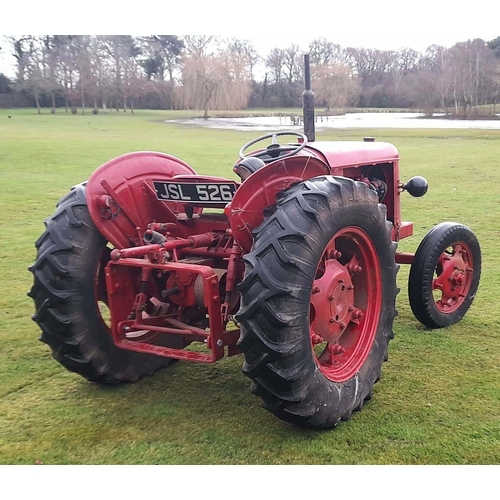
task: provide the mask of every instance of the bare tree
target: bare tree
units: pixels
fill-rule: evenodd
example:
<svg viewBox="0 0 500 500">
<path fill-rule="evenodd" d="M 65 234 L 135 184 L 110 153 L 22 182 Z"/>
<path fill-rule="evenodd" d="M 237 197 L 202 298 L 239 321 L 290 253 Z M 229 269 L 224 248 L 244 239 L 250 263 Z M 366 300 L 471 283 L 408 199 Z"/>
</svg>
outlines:
<svg viewBox="0 0 500 500">
<path fill-rule="evenodd" d="M 189 37 L 185 39 L 186 51 L 183 60 L 181 87 L 176 93 L 184 106 L 193 109 L 203 109 L 205 119 L 210 109 L 241 109 L 247 106 L 250 93 L 251 62 L 248 51 L 248 45 L 243 41 L 234 38 L 223 44 L 221 40 L 202 37 Z"/>
<path fill-rule="evenodd" d="M 277 94 L 280 82 L 281 82 L 284 69 L 285 61 L 285 55 L 283 50 L 279 48 L 273 48 L 270 52 L 266 59 L 266 65 L 269 69 L 271 77 L 275 84 L 275 94 Z"/>
<path fill-rule="evenodd" d="M 144 37 L 140 40 L 142 52 L 142 58 L 140 62 L 145 74 L 147 82 L 154 82 L 145 86 L 145 89 L 149 88 L 153 92 L 159 95 L 165 107 L 172 108 L 174 103 L 172 99 L 175 83 L 176 85 L 176 75 L 179 76 L 182 63 L 182 52 L 184 48 L 184 41 L 175 35 L 153 35 Z M 168 83 L 166 83 L 166 75 L 168 75 Z"/>
<path fill-rule="evenodd" d="M 252 80 L 254 68 L 259 59 L 259 56 L 253 44 L 248 40 L 244 40 L 236 38 L 231 38 L 225 42 L 226 47 L 225 50 L 229 59 L 231 60 L 231 63 L 237 73 L 237 79 L 241 79 L 242 77 L 247 80 Z"/>
<path fill-rule="evenodd" d="M 495 64 L 493 63 L 496 59 L 493 51 L 486 44 L 482 39 L 477 39 L 455 44 L 450 50 L 450 57 L 453 79 L 453 93 L 456 111 L 460 107 L 465 118 L 471 110 L 477 115 L 479 105 L 487 104 L 490 97 L 488 94 L 488 88 L 494 88 L 493 81 L 495 77 Z"/>
<path fill-rule="evenodd" d="M 151 80 L 154 74 L 157 80 L 165 81 L 165 73 L 168 73 L 169 80 L 172 84 L 174 81 L 174 73 L 179 69 L 181 62 L 181 56 L 184 46 L 184 42 L 175 35 L 153 35 L 145 37 L 141 40 L 144 57 L 142 64 L 145 70 L 149 80 Z"/>
<path fill-rule="evenodd" d="M 92 66 L 90 54 L 90 45 L 91 39 L 89 35 L 74 35 L 76 36 L 71 36 L 69 48 L 70 52 L 71 63 L 76 73 L 78 79 L 76 84 L 74 97 L 78 96 L 82 110 L 82 114 L 85 114 L 86 103 L 85 99 L 87 93 L 90 93 L 95 85 L 95 80 L 92 70 Z"/>
<path fill-rule="evenodd" d="M 69 100 L 75 91 L 74 89 L 77 79 L 76 69 L 74 63 L 71 50 L 70 51 L 72 35 L 54 35 L 52 38 L 53 54 L 55 65 L 55 74 L 56 84 L 59 89 L 59 92 L 64 96 L 66 113 L 69 109 Z"/>
<path fill-rule="evenodd" d="M 182 38 L 185 45 L 186 55 L 200 58 L 212 55 L 216 52 L 216 48 L 219 42 L 218 38 L 213 35 L 186 35 Z"/>
<path fill-rule="evenodd" d="M 349 62 L 345 50 L 340 45 L 332 43 L 324 38 L 319 38 L 312 41 L 309 46 L 310 60 L 312 65 L 325 64 L 346 64 Z"/>
<path fill-rule="evenodd" d="M 31 35 L 25 35 L 18 38 L 10 37 L 13 50 L 13 54 L 17 62 L 16 90 L 31 92 L 35 99 L 38 114 L 41 114 L 40 97 L 46 87 L 46 83 L 43 76 L 43 67 L 41 53 L 41 49 L 38 39 Z"/>
<path fill-rule="evenodd" d="M 301 75 L 301 70 L 302 64 L 301 53 L 299 47 L 295 44 L 291 44 L 288 48 L 284 49 L 283 53 L 284 59 L 284 67 L 286 71 L 287 80 L 289 85 L 290 85 L 295 81 L 300 79 Z"/>
<path fill-rule="evenodd" d="M 415 72 L 418 68 L 420 56 L 418 52 L 410 48 L 404 48 L 394 54 L 394 57 L 389 72 L 389 79 L 387 80 L 387 84 L 390 88 L 392 95 L 392 102 L 399 106 L 401 105 L 401 87 L 404 86 L 405 78 L 410 72 Z"/>
<path fill-rule="evenodd" d="M 359 85 L 356 77 L 349 66 L 338 64 L 318 64 L 313 67 L 313 88 L 318 103 L 323 104 L 328 110 L 331 108 L 340 108 L 354 104 L 359 93 Z"/>
</svg>

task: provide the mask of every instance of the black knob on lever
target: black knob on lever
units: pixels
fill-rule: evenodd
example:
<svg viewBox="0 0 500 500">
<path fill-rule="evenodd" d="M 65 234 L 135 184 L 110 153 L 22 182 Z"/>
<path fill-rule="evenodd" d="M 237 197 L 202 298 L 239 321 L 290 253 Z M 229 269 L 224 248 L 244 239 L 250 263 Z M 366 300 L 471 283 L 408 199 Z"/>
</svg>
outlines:
<svg viewBox="0 0 500 500">
<path fill-rule="evenodd" d="M 404 185 L 403 190 L 406 190 L 411 196 L 416 197 L 420 197 L 425 195 L 428 189 L 428 183 L 424 177 L 418 176 L 413 177 Z"/>
</svg>

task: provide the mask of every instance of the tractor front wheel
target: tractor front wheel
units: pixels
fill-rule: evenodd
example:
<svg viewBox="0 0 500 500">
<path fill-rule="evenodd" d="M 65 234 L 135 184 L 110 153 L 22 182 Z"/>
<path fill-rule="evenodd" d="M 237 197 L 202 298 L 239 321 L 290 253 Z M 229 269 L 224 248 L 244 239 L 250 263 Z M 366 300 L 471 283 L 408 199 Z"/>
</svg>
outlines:
<svg viewBox="0 0 500 500">
<path fill-rule="evenodd" d="M 35 313 L 32 318 L 42 330 L 40 340 L 50 346 L 53 357 L 66 368 L 94 382 L 113 384 L 121 382 L 133 382 L 144 376 L 150 375 L 167 365 L 172 359 L 127 351 L 117 348 L 112 339 L 108 322 L 109 313 L 106 308 L 107 298 L 104 275 L 104 268 L 109 260 L 110 249 L 106 245 L 106 241 L 94 225 L 88 211 L 85 195 L 85 184 L 76 185 L 58 204 L 56 212 L 45 221 L 46 229 L 36 243 L 37 257 L 30 270 L 34 275 L 34 284 L 29 294 L 35 302 Z"/>
<path fill-rule="evenodd" d="M 415 316 L 421 323 L 430 328 L 440 328 L 449 326 L 461 320 L 471 305 L 478 287 L 481 271 L 481 250 L 477 239 L 473 232 L 466 226 L 450 222 L 443 222 L 430 230 L 419 245 L 410 269 L 408 285 L 409 302 Z"/>
<path fill-rule="evenodd" d="M 254 230 L 254 242 L 251 252 L 244 257 L 246 268 L 244 278 L 240 285 L 241 305 L 237 318 L 241 325 L 240 348 L 246 357 L 242 371 L 253 380 L 253 392 L 262 398 L 264 407 L 280 418 L 298 425 L 313 428 L 333 428 L 342 420 L 348 420 L 353 411 L 361 409 L 365 401 L 371 398 L 373 386 L 380 378 L 382 364 L 386 359 L 389 340 L 393 337 L 392 326 L 395 315 L 396 282 L 395 245 L 391 240 L 391 223 L 386 220 L 386 207 L 378 203 L 378 195 L 365 184 L 340 177 L 324 176 L 305 181 L 291 188 L 282 195 L 261 226 Z"/>
</svg>

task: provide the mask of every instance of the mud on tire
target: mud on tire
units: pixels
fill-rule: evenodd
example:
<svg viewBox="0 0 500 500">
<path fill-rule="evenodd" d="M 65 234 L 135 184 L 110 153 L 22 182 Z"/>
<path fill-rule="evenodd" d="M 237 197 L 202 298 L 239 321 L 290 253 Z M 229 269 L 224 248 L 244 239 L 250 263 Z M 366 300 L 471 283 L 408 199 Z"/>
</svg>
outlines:
<svg viewBox="0 0 500 500">
<path fill-rule="evenodd" d="M 42 330 L 40 340 L 51 347 L 53 357 L 69 370 L 81 375 L 90 381 L 109 384 L 137 381 L 140 377 L 150 375 L 170 363 L 170 359 L 122 350 L 116 347 L 98 308 L 97 292 L 101 295 L 100 300 L 104 300 L 105 293 L 102 269 L 109 257 L 109 251 L 106 247 L 106 242 L 93 223 L 89 214 L 85 197 L 85 183 L 74 187 L 71 192 L 59 201 L 55 213 L 45 221 L 45 230 L 36 243 L 37 253 L 36 262 L 28 269 L 34 274 L 34 283 L 28 295 L 34 299 L 35 313 L 32 318 Z"/>
<path fill-rule="evenodd" d="M 262 398 L 263 406 L 281 419 L 301 426 L 315 428 L 333 428 L 342 420 L 348 420 L 353 411 L 362 409 L 364 401 L 371 398 L 373 386 L 381 377 L 381 365 L 387 358 L 388 343 L 393 336 L 392 325 L 396 315 L 395 300 L 397 294 L 395 254 L 396 244 L 391 241 L 391 223 L 386 221 L 386 207 L 378 203 L 378 197 L 366 184 L 343 178 L 325 176 L 302 182 L 285 192 L 260 226 L 254 230 L 254 243 L 251 252 L 245 255 L 245 275 L 240 285 L 241 305 L 237 318 L 241 325 L 239 345 L 245 356 L 243 371 L 253 382 L 251 391 Z M 311 338 L 331 338 L 322 354 L 317 352 Z M 344 350 L 338 364 L 331 349 Z M 364 312 L 364 319 L 354 319 L 352 309 Z M 330 328 L 324 320 L 325 310 L 332 315 Z M 328 272 L 336 283 L 329 283 Z"/>
</svg>

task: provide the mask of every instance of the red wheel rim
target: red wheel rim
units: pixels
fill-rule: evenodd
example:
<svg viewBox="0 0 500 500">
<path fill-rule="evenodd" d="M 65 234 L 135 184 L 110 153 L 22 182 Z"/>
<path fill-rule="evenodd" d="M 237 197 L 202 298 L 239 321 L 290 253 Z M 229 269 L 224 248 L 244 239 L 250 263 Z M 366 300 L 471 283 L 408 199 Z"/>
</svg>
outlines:
<svg viewBox="0 0 500 500">
<path fill-rule="evenodd" d="M 468 295 L 472 283 L 474 266 L 472 252 L 469 246 L 463 242 L 457 242 L 450 245 L 440 256 L 435 271 L 435 276 L 432 282 L 432 288 L 435 304 L 437 308 L 441 313 L 448 314 L 454 312 L 461 306 Z"/>
<path fill-rule="evenodd" d="M 335 382 L 344 382 L 356 374 L 364 363 L 370 352 L 378 327 L 381 309 L 382 289 L 379 258 L 372 241 L 364 230 L 357 227 L 346 227 L 335 234 L 327 244 L 319 264 L 311 293 L 310 318 L 310 327 L 311 341 L 316 362 L 323 374 L 329 379 Z"/>
</svg>

